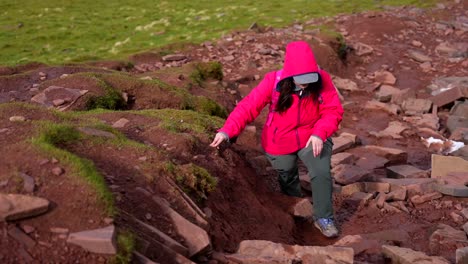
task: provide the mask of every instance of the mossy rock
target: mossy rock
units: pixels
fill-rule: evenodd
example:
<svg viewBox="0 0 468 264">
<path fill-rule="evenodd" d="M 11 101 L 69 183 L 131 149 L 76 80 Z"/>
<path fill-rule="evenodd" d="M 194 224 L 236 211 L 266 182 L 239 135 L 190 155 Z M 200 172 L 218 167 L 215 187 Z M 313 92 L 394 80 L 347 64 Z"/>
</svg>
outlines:
<svg viewBox="0 0 468 264">
<path fill-rule="evenodd" d="M 220 80 L 220 82 L 223 78 L 223 74 L 222 65 L 220 62 L 208 62 L 204 63 L 199 63 L 195 64 L 195 70 L 191 73 L 190 77 L 194 83 L 202 87 L 202 83 L 206 80 L 212 78 L 210 79 Z"/>
<path fill-rule="evenodd" d="M 218 180 L 210 174 L 207 170 L 192 163 L 185 164 L 175 167 L 174 172 L 175 179 L 178 184 L 181 185 L 185 192 L 196 195 L 197 199 L 201 200 L 203 199 L 207 199 L 207 194 L 215 190 Z"/>
</svg>

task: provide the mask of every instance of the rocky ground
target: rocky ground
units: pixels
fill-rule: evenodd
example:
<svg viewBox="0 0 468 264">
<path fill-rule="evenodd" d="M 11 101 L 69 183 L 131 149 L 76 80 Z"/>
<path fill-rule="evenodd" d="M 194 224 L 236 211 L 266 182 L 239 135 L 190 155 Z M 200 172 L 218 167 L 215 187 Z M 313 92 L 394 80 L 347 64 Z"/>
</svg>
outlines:
<svg viewBox="0 0 468 264">
<path fill-rule="evenodd" d="M 428 10 L 406 7 L 319 19 L 281 29 L 265 28 L 254 24 L 249 30 L 231 33 L 216 41 L 132 55 L 128 62 L 108 61 L 52 67 L 40 63 L 0 68 L 0 141 L 3 157 L 0 161 L 0 230 L 0 262 L 5 263 L 96 263 L 133 261 L 140 263 L 348 263 L 468 263 L 468 146 L 468 89 L 467 1 L 450 1 Z M 321 67 L 329 71 L 342 98 L 345 114 L 340 130 L 334 137 L 333 174 L 335 183 L 334 206 L 341 233 L 338 239 L 324 239 L 310 221 L 311 209 L 309 200 L 287 197 L 279 193 L 274 173 L 263 155 L 259 141 L 265 112 L 243 132 L 235 144 L 222 146 L 218 151 L 207 146 L 228 113 L 259 81 L 265 73 L 281 67 L 285 44 L 298 39 L 308 40 Z M 311 195 L 305 170 L 300 168 L 304 194 Z M 339 37 L 317 29 L 316 25 L 327 25 L 340 33 Z M 94 108 L 105 108 L 113 110 L 89 110 Z"/>
</svg>

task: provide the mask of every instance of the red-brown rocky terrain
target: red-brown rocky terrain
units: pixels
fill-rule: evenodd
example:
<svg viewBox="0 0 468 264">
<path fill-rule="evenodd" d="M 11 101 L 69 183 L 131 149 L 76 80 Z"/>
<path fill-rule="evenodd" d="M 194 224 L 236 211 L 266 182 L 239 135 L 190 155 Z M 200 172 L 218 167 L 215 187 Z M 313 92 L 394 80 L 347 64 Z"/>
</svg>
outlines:
<svg viewBox="0 0 468 264">
<path fill-rule="evenodd" d="M 452 1 L 427 10 L 405 7 L 314 20 L 284 28 L 259 28 L 233 33 L 216 41 L 132 55 L 127 62 L 107 61 L 61 66 L 50 66 L 38 63 L 0 68 L 0 141 L 2 156 L 0 160 L 0 221 L 0 263 L 98 263 L 115 262 L 155 263 L 365 263 L 468 263 L 468 146 L 468 63 L 468 1 Z M 336 217 L 341 233 L 337 239 L 325 239 L 310 221 L 311 210 L 308 200 L 288 197 L 279 192 L 275 174 L 263 154 L 259 140 L 266 111 L 247 127 L 236 143 L 215 149 L 208 146 L 226 116 L 267 72 L 281 68 L 285 44 L 296 39 L 309 41 L 321 67 L 330 72 L 341 95 L 345 113 L 340 129 L 334 137 L 333 175 L 335 183 L 334 204 Z M 336 29 L 340 37 L 327 35 L 314 27 L 323 24 Z M 305 170 L 300 167 L 304 194 L 311 195 Z"/>
</svg>

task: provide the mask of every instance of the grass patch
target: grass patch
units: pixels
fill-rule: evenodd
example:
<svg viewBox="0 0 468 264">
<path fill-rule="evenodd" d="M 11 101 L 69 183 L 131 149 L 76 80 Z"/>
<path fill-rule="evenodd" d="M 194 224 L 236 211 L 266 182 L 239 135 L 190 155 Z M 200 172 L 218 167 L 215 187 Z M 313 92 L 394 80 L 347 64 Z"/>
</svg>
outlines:
<svg viewBox="0 0 468 264">
<path fill-rule="evenodd" d="M 204 81 L 210 78 L 215 79 L 220 81 L 223 79 L 223 75 L 222 64 L 219 62 L 209 62 L 205 63 L 199 63 L 195 64 L 195 69 L 190 75 L 191 80 L 195 83 L 201 86 Z"/>
<path fill-rule="evenodd" d="M 218 38 L 222 35 L 233 30 L 247 29 L 254 21 L 263 26 L 283 26 L 298 21 L 305 21 L 317 17 L 330 16 L 340 13 L 349 13 L 372 9 L 378 9 L 385 5 L 410 5 L 429 7 L 438 1 L 432 0 L 350 0 L 310 1 L 294 0 L 290 1 L 270 0 L 251 1 L 247 0 L 227 1 L 195 1 L 187 0 L 159 1 L 139 0 L 130 2 L 121 0 L 113 1 L 94 1 L 90 0 L 72 1 L 48 0 L 41 1 L 26 0 L 22 1 L 3 1 L 0 5 L 0 27 L 2 31 L 0 35 L 0 46 L 2 53 L 0 64 L 7 65 L 37 61 L 52 64 L 104 59 L 120 59 L 130 54 L 165 46 L 172 43 L 197 43 Z"/>
<path fill-rule="evenodd" d="M 212 100 L 206 97 L 200 96 L 198 96 L 197 106 L 196 108 L 199 112 L 207 114 L 213 116 L 221 117 L 222 118 L 226 118 L 228 114 L 225 108 L 220 106 L 219 104 Z"/>
<path fill-rule="evenodd" d="M 125 108 L 126 107 L 126 103 L 122 97 L 120 93 L 111 88 L 106 88 L 106 90 L 105 95 L 99 96 L 94 96 L 90 97 L 86 103 L 86 108 L 89 110 L 98 108 L 114 110 L 120 110 Z"/>
<path fill-rule="evenodd" d="M 132 254 L 135 248 L 136 242 L 135 236 L 132 232 L 125 230 L 121 232 L 120 232 L 117 237 L 117 244 L 118 252 L 113 261 L 111 261 L 112 263 L 121 264 L 126 264 L 131 263 L 132 259 Z"/>
<path fill-rule="evenodd" d="M 36 137 L 31 140 L 34 145 L 51 156 L 57 158 L 69 166 L 74 174 L 76 174 L 87 181 L 96 191 L 101 200 L 104 202 L 108 214 L 112 216 L 116 213 L 116 209 L 114 206 L 114 202 L 112 194 L 107 187 L 103 177 L 99 173 L 94 165 L 91 161 L 79 157 L 70 152 L 60 148 L 60 145 L 71 143 L 80 139 L 81 137 L 80 133 L 72 127 L 68 125 L 57 124 L 49 122 L 43 122 L 41 129 L 41 133 Z"/>
<path fill-rule="evenodd" d="M 213 133 L 218 128 L 223 125 L 224 120 L 218 117 L 212 116 L 205 114 L 201 114 L 197 112 L 189 110 L 162 109 L 158 110 L 148 110 L 136 111 L 133 113 L 158 118 L 161 122 L 159 126 L 171 132 L 178 133 L 186 133 L 205 134 L 205 135 Z"/>
<path fill-rule="evenodd" d="M 207 199 L 207 194 L 215 190 L 217 183 L 217 178 L 213 177 L 207 170 L 192 163 L 187 164 L 175 167 L 174 175 L 177 183 L 182 186 L 182 189 L 187 193 L 192 194 L 196 196 L 197 200 Z"/>
</svg>

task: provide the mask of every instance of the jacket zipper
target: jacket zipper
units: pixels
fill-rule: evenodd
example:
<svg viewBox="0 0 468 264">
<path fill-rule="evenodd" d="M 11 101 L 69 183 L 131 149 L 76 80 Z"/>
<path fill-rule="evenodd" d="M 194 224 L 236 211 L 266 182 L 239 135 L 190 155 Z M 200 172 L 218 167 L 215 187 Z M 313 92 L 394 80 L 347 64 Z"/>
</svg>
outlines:
<svg viewBox="0 0 468 264">
<path fill-rule="evenodd" d="M 297 122 L 296 131 L 296 135 L 298 147 L 299 150 L 300 148 L 300 139 L 298 130 L 300 123 L 300 117 L 301 103 L 302 95 L 301 97 L 303 90 L 301 90 L 299 94 L 298 111 Z"/>
</svg>

